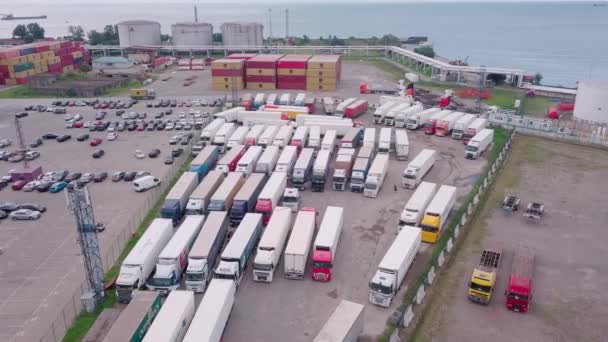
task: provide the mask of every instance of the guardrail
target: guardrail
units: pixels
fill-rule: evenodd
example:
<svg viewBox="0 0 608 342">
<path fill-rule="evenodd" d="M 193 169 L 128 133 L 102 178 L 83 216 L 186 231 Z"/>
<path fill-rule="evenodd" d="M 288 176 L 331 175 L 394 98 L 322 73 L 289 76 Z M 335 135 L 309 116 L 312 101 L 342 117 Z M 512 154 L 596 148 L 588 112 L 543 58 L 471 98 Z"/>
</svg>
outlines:
<svg viewBox="0 0 608 342">
<path fill-rule="evenodd" d="M 392 314 L 387 323 L 387 327 L 381 336 L 379 341 L 388 341 L 393 342 L 398 341 L 401 330 L 412 326 L 416 319 L 422 312 L 421 306 L 428 290 L 432 285 L 439 271 L 454 248 L 456 241 L 466 230 L 468 220 L 479 210 L 479 205 L 492 185 L 496 174 L 504 164 L 510 151 L 515 131 L 507 131 L 507 138 L 499 152 L 494 150 L 484 171 L 461 206 L 454 214 L 447 227 L 433 248 L 431 257 L 421 275 L 415 279 L 406 292 L 398 309 Z"/>
</svg>

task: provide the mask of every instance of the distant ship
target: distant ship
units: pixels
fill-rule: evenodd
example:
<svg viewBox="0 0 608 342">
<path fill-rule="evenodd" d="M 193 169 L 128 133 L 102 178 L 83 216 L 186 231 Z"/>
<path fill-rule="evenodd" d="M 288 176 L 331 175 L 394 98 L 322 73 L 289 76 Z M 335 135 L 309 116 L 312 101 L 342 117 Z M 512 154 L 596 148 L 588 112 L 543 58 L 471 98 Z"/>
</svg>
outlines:
<svg viewBox="0 0 608 342">
<path fill-rule="evenodd" d="M 596 7 L 604 7 L 608 6 L 608 2 L 601 2 L 599 3 L 594 3 L 593 6 Z"/>
<path fill-rule="evenodd" d="M 0 18 L 2 20 L 18 20 L 37 19 L 46 19 L 47 17 L 46 15 L 34 16 L 29 16 L 17 17 L 12 14 L 7 14 Z"/>
</svg>

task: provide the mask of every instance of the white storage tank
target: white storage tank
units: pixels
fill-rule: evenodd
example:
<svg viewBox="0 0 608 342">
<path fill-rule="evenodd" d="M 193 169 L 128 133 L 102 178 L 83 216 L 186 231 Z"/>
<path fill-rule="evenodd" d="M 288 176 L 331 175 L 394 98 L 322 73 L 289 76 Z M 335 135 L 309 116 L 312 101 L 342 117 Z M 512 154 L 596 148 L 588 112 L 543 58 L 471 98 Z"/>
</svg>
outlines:
<svg viewBox="0 0 608 342">
<path fill-rule="evenodd" d="M 172 38 L 172 44 L 175 46 L 212 46 L 212 41 L 213 29 L 212 25 L 208 23 L 192 22 L 183 22 L 174 24 L 171 26 Z"/>
<path fill-rule="evenodd" d="M 146 20 L 130 20 L 117 23 L 119 38 L 119 43 L 121 47 L 148 45 L 158 46 L 161 45 L 161 32 L 160 23 Z"/>
<path fill-rule="evenodd" d="M 574 110 L 574 118 L 578 120 L 586 120 L 601 123 L 608 123 L 608 95 L 608 81 L 590 80 L 586 80 L 582 81 L 579 81 L 578 86 Z"/>
<path fill-rule="evenodd" d="M 263 25 L 259 23 L 247 22 L 230 22 L 221 24 L 222 37 L 224 46 L 263 46 Z"/>
</svg>

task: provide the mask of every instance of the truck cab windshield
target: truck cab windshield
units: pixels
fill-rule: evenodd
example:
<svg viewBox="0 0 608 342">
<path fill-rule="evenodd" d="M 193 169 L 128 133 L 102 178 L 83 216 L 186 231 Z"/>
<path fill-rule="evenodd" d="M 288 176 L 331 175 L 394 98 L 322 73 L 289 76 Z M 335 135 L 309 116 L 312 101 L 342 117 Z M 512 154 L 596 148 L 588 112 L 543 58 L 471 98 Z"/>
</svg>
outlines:
<svg viewBox="0 0 608 342">
<path fill-rule="evenodd" d="M 473 282 L 470 283 L 470 287 L 473 291 L 474 290 L 485 293 L 490 293 L 491 289 L 491 286 L 488 286 L 477 284 Z"/>
<path fill-rule="evenodd" d="M 203 279 L 203 274 L 202 272 L 200 273 L 186 273 L 186 280 L 189 281 L 202 281 Z"/>
<path fill-rule="evenodd" d="M 374 291 L 383 294 L 388 295 L 392 294 L 392 287 L 388 287 L 383 285 L 371 282 L 370 281 L 369 287 Z"/>
<path fill-rule="evenodd" d="M 272 269 L 272 265 L 268 264 L 266 264 L 254 263 L 253 268 L 257 270 L 271 271 Z"/>
<path fill-rule="evenodd" d="M 366 187 L 364 188 L 370 190 L 374 190 L 376 189 L 376 185 L 374 184 L 372 184 L 366 183 L 364 187 Z"/>
<path fill-rule="evenodd" d="M 439 230 L 435 227 L 425 225 L 421 225 L 422 232 L 423 231 L 433 233 L 435 233 Z"/>
<path fill-rule="evenodd" d="M 313 262 L 313 267 L 315 268 L 324 269 L 328 269 L 332 268 L 332 264 L 331 263 L 323 262 Z"/>
<path fill-rule="evenodd" d="M 515 293 L 509 293 L 508 296 L 509 298 L 522 301 L 528 301 L 528 296 L 526 295 L 522 295 Z"/>
<path fill-rule="evenodd" d="M 475 146 L 471 146 L 467 145 L 465 148 L 466 151 L 476 152 L 479 149 Z"/>
</svg>

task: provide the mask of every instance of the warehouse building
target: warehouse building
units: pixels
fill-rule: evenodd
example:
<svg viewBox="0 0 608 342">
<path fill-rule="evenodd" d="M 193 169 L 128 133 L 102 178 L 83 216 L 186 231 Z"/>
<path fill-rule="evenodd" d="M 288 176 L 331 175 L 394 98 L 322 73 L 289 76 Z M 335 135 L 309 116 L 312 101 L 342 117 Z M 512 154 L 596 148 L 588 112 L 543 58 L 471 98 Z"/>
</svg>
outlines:
<svg viewBox="0 0 608 342">
<path fill-rule="evenodd" d="M 574 118 L 578 120 L 583 120 L 601 123 L 608 123 L 608 81 L 586 80 L 578 83 L 574 112 Z"/>
<path fill-rule="evenodd" d="M 233 22 L 231 23 L 225 23 L 221 25 L 223 44 L 225 46 L 245 47 L 246 46 L 263 46 L 263 25 L 259 23 L 245 22 Z"/>
<path fill-rule="evenodd" d="M 119 45 L 122 47 L 137 46 L 146 45 L 157 46 L 161 45 L 161 28 L 159 23 L 157 22 L 145 20 L 130 20 L 117 23 L 119 38 Z"/>
</svg>

